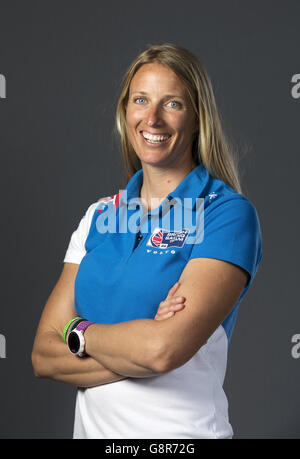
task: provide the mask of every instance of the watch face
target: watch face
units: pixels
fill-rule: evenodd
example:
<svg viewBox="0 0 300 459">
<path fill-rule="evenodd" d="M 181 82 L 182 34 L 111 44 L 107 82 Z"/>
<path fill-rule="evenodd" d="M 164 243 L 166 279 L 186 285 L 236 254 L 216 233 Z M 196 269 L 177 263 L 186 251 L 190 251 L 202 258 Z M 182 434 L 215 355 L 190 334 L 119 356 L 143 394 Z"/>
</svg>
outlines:
<svg viewBox="0 0 300 459">
<path fill-rule="evenodd" d="M 73 353 L 77 353 L 80 347 L 80 341 L 78 336 L 77 333 L 71 332 L 68 337 L 68 346 L 71 352 Z"/>
</svg>

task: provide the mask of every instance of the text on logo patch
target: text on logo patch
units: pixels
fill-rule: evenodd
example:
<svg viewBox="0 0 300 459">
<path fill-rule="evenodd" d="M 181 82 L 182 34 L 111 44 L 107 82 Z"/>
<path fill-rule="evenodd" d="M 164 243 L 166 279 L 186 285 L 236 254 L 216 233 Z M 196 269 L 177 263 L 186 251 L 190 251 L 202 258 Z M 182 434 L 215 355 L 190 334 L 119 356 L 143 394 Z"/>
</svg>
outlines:
<svg viewBox="0 0 300 459">
<path fill-rule="evenodd" d="M 147 246 L 155 247 L 157 248 L 164 249 L 174 247 L 182 248 L 184 244 L 189 233 L 189 230 L 185 229 L 177 231 L 171 231 L 164 229 L 156 228 L 150 237 L 149 241 L 147 242 Z"/>
</svg>

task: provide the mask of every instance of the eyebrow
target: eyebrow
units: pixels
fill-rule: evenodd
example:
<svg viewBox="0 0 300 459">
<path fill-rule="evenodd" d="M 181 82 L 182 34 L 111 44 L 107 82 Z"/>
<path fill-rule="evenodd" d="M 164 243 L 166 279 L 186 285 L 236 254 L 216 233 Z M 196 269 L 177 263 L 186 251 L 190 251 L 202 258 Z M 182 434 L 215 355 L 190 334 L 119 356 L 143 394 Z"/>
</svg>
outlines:
<svg viewBox="0 0 300 459">
<path fill-rule="evenodd" d="M 166 94 L 168 95 L 163 96 L 163 99 L 172 98 L 179 98 L 184 100 L 184 97 L 179 95 L 170 94 Z M 144 95 L 148 95 L 148 93 L 144 91 L 135 91 L 131 93 L 131 95 L 138 94 Z"/>
</svg>

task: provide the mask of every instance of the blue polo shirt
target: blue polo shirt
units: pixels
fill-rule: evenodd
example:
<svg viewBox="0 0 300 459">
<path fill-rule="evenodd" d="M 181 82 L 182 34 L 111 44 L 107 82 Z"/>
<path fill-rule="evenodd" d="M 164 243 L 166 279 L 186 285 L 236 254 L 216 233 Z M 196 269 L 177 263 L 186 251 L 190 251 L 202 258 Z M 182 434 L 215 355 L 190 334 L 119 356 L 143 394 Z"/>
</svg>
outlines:
<svg viewBox="0 0 300 459">
<path fill-rule="evenodd" d="M 201 163 L 190 172 L 172 192 L 152 212 L 144 213 L 139 199 L 143 178 L 143 170 L 139 170 L 131 179 L 123 192 L 108 199 L 102 199 L 89 208 L 93 211 L 89 221 L 89 227 L 83 241 L 84 247 L 75 284 L 75 307 L 78 314 L 88 320 L 98 323 L 108 324 L 147 318 L 154 318 L 160 302 L 166 298 L 169 290 L 179 278 L 189 260 L 204 257 L 219 259 L 232 263 L 244 269 L 248 274 L 248 282 L 240 298 L 222 324 L 229 340 L 233 330 L 239 304 L 252 282 L 262 257 L 262 245 L 259 219 L 255 208 L 250 201 L 221 181 L 212 177 Z M 64 261 L 70 261 L 67 254 Z"/>
</svg>

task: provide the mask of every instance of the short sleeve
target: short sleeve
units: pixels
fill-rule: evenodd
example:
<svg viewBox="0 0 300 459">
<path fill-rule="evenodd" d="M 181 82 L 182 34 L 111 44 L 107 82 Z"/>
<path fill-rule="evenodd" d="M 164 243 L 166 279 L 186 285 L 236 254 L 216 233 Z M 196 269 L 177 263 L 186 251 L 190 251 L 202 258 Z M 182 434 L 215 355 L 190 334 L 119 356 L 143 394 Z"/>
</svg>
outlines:
<svg viewBox="0 0 300 459">
<path fill-rule="evenodd" d="M 247 271 L 250 276 L 248 285 L 252 282 L 262 257 L 262 243 L 261 230 L 258 215 L 256 210 L 252 203 L 241 195 L 237 195 L 237 198 L 225 200 L 221 198 L 215 200 L 214 204 L 209 206 L 204 212 L 204 233 L 203 240 L 199 243 L 194 245 L 191 254 L 191 258 L 199 258 L 203 257 L 219 259 L 235 264 Z"/>
<path fill-rule="evenodd" d="M 98 202 L 95 202 L 89 206 L 85 214 L 81 220 L 77 228 L 73 233 L 70 240 L 63 262 L 66 262 L 80 264 L 82 259 L 86 253 L 85 244 L 90 228 L 93 216 L 97 206 Z"/>
</svg>

